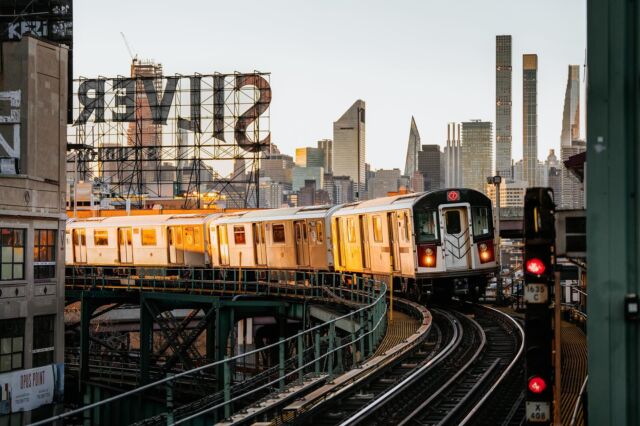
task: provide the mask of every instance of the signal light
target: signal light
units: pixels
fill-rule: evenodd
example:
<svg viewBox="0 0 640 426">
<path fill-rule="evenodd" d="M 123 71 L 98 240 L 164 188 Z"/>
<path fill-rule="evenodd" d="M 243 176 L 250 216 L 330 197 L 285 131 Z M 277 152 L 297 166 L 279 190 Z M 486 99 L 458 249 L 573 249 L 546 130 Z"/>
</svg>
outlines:
<svg viewBox="0 0 640 426">
<path fill-rule="evenodd" d="M 547 387 L 545 380 L 540 377 L 533 377 L 529 379 L 528 386 L 529 390 L 533 393 L 538 394 L 542 393 Z"/>
<path fill-rule="evenodd" d="M 546 268 L 544 264 L 541 260 L 537 258 L 535 258 L 527 260 L 526 265 L 526 271 L 532 274 L 537 275 L 541 275 L 545 272 Z"/>
<path fill-rule="evenodd" d="M 436 267 L 437 261 L 436 254 L 437 250 L 435 246 L 418 246 L 418 256 L 419 266 L 426 267 Z"/>
<path fill-rule="evenodd" d="M 478 244 L 478 249 L 480 260 L 480 262 L 484 264 L 485 263 L 490 262 L 494 260 L 494 247 L 492 243 L 487 243 L 483 242 Z"/>
</svg>

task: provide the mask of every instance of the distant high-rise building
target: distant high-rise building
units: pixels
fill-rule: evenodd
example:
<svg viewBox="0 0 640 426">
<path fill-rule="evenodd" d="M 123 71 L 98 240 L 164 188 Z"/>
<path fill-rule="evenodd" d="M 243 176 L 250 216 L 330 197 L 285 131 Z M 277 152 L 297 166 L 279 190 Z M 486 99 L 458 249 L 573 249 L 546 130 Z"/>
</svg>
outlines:
<svg viewBox="0 0 640 426">
<path fill-rule="evenodd" d="M 561 168 L 554 149 L 550 149 L 549 154 L 545 162 L 547 173 L 547 186 L 551 188 L 554 192 L 554 200 L 557 206 L 562 206 L 561 179 Z"/>
<path fill-rule="evenodd" d="M 292 173 L 292 190 L 297 191 L 304 187 L 307 180 L 312 180 L 316 182 L 316 189 L 323 189 L 324 169 L 321 167 L 302 167 L 294 166 Z"/>
<path fill-rule="evenodd" d="M 498 35 L 496 38 L 496 157 L 495 168 L 498 175 L 509 178 L 511 177 L 512 140 L 512 65 L 511 61 L 512 55 L 512 40 L 511 35 Z"/>
<path fill-rule="evenodd" d="M 353 182 L 349 176 L 333 176 L 333 200 L 334 204 L 339 204 L 348 203 L 354 201 L 354 195 L 353 190 L 354 186 Z"/>
<path fill-rule="evenodd" d="M 556 204 L 565 209 L 579 209 L 584 208 L 584 194 L 583 187 L 577 177 L 564 167 L 564 162 L 570 157 L 585 151 L 586 147 L 585 142 L 580 140 L 580 74 L 578 65 L 569 65 L 567 83 L 565 94 L 561 135 L 561 144 L 560 153 L 562 162 L 560 163 L 561 174 L 560 178 L 561 190 L 560 200 L 556 200 Z"/>
<path fill-rule="evenodd" d="M 366 187 L 365 154 L 365 102 L 361 100 L 357 100 L 333 125 L 333 159 L 332 168 L 334 175 L 344 176 L 348 176 L 352 179 L 354 186 L 354 194 L 356 201 L 364 198 L 364 191 Z"/>
<path fill-rule="evenodd" d="M 430 191 L 440 189 L 442 188 L 441 175 L 441 168 L 442 154 L 440 150 L 440 146 L 436 144 L 432 144 L 430 145 L 422 145 L 422 149 L 418 154 L 418 171 L 423 175 L 424 181 L 424 191 Z"/>
<path fill-rule="evenodd" d="M 486 178 L 492 175 L 493 139 L 492 130 L 492 123 L 479 120 L 470 120 L 472 121 L 462 123 L 462 172 L 463 176 L 462 181 L 464 187 L 475 189 L 481 192 L 485 192 L 486 188 Z"/>
<path fill-rule="evenodd" d="M 285 184 L 290 190 L 292 181 L 292 170 L 294 166 L 294 162 L 292 157 L 285 154 L 273 153 L 267 158 L 260 158 L 260 172 L 261 176 L 268 177 L 274 182 Z"/>
<path fill-rule="evenodd" d="M 389 192 L 397 192 L 399 188 L 401 173 L 400 169 L 379 169 L 374 172 L 373 177 L 369 178 L 368 198 L 373 199 L 387 196 Z"/>
<path fill-rule="evenodd" d="M 324 167 L 324 152 L 319 148 L 305 147 L 303 148 L 296 148 L 296 158 L 295 162 L 297 166 L 302 167 Z"/>
<path fill-rule="evenodd" d="M 524 205 L 524 200 L 527 186 L 527 182 L 519 180 L 514 180 L 508 178 L 503 180 L 500 186 L 500 202 L 501 208 L 522 208 Z M 486 194 L 491 200 L 494 206 L 496 205 L 496 194 L 495 185 L 491 184 L 486 184 Z"/>
<path fill-rule="evenodd" d="M 284 198 L 284 189 L 282 183 L 273 182 L 268 178 L 260 178 L 260 189 L 259 193 L 260 199 L 260 208 L 278 208 L 282 207 L 283 202 Z"/>
<path fill-rule="evenodd" d="M 538 62 L 536 54 L 523 54 L 523 159 L 524 163 L 523 172 L 524 173 L 523 180 L 527 181 L 530 186 L 536 186 L 536 180 L 538 159 L 537 154 L 537 74 Z"/>
<path fill-rule="evenodd" d="M 562 172 L 561 179 L 561 208 L 566 209 L 581 209 L 585 208 L 584 197 L 584 190 L 583 185 L 576 176 L 575 176 L 564 166 L 564 162 L 566 161 L 571 157 L 586 151 L 586 142 L 583 140 L 573 140 L 570 147 L 561 147 Z"/>
<path fill-rule="evenodd" d="M 404 176 L 412 176 L 414 172 L 418 170 L 418 160 L 420 149 L 421 144 L 420 137 L 414 117 L 412 115 L 411 121 L 409 137 L 404 172 Z"/>
<path fill-rule="evenodd" d="M 461 127 L 459 123 L 448 123 L 447 128 L 447 138 L 444 156 L 445 158 L 445 187 L 447 188 L 462 187 L 462 173 L 461 168 L 462 164 L 461 133 Z"/>
<path fill-rule="evenodd" d="M 332 168 L 333 150 L 333 141 L 330 139 L 322 139 L 317 142 L 317 147 L 322 150 L 323 159 L 323 163 L 322 167 L 325 167 L 325 172 L 329 173 L 333 172 Z"/>
<path fill-rule="evenodd" d="M 561 136 L 561 147 L 571 147 L 572 141 L 580 139 L 580 72 L 579 65 L 568 65 L 568 76 L 564 102 Z"/>
</svg>

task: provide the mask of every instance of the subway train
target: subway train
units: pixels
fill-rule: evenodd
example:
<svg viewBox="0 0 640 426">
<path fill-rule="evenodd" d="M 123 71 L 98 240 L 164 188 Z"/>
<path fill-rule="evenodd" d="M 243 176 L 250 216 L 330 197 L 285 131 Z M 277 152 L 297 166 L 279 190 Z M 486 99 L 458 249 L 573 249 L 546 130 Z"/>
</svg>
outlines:
<svg viewBox="0 0 640 426">
<path fill-rule="evenodd" d="M 66 267 L 94 266 L 115 272 L 120 268 L 160 268 L 168 275 L 192 268 L 202 268 L 217 273 L 230 269 L 261 270 L 336 271 L 393 281 L 397 289 L 416 299 L 428 294 L 463 295 L 476 295 L 483 291 L 487 281 L 498 269 L 492 208 L 490 199 L 478 191 L 460 188 L 394 196 L 334 206 L 318 206 L 257 210 L 233 213 L 127 216 L 68 220 L 66 232 Z"/>
</svg>

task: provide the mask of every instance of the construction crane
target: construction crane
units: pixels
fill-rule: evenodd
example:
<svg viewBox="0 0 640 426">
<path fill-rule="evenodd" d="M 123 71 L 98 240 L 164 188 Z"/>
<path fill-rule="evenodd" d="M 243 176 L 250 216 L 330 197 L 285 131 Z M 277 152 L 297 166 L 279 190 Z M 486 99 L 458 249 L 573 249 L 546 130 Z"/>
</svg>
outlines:
<svg viewBox="0 0 640 426">
<path fill-rule="evenodd" d="M 132 50 L 124 33 L 122 32 L 120 32 L 121 35 L 126 47 L 133 62 L 136 62 L 137 60 L 137 54 L 134 55 L 133 51 Z"/>
</svg>

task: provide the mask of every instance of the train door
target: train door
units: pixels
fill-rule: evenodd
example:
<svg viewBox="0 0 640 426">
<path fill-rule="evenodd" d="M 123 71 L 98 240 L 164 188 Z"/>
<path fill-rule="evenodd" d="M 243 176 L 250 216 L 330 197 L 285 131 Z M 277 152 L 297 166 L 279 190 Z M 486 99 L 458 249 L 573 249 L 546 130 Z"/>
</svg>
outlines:
<svg viewBox="0 0 640 426">
<path fill-rule="evenodd" d="M 265 266 L 267 263 L 267 257 L 265 235 L 264 224 L 257 223 L 253 223 L 254 249 L 255 261 L 256 265 L 261 266 Z"/>
<path fill-rule="evenodd" d="M 362 264 L 362 268 L 365 270 L 370 268 L 370 249 L 369 245 L 367 228 L 366 224 L 367 222 L 365 215 L 359 215 L 360 240 L 361 248 Z"/>
<path fill-rule="evenodd" d="M 307 229 L 305 221 L 294 221 L 294 230 L 296 250 L 296 258 L 298 266 L 309 266 L 309 249 L 308 242 Z"/>
<path fill-rule="evenodd" d="M 341 217 L 336 217 L 333 222 L 335 224 L 335 228 L 333 233 L 332 238 L 335 242 L 336 266 L 343 267 L 345 263 L 343 257 L 344 249 L 342 245 L 343 243 L 343 237 L 341 233 Z"/>
<path fill-rule="evenodd" d="M 218 225 L 218 250 L 220 258 L 220 265 L 227 266 L 229 265 L 229 245 L 228 240 L 227 225 Z"/>
<path fill-rule="evenodd" d="M 74 254 L 74 263 L 86 263 L 87 261 L 86 233 L 85 229 L 81 228 L 72 230 L 72 235 Z"/>
<path fill-rule="evenodd" d="M 465 269 L 469 269 L 470 240 L 467 208 L 463 207 L 449 207 L 440 209 L 440 214 L 443 221 L 443 249 L 445 253 L 445 264 L 448 270 Z"/>
<path fill-rule="evenodd" d="M 397 217 L 394 212 L 387 212 L 387 224 L 389 240 L 389 247 L 393 271 L 396 272 L 400 271 L 401 267 L 400 262 L 400 256 L 398 238 L 398 234 Z"/>
<path fill-rule="evenodd" d="M 128 264 L 133 262 L 132 232 L 132 227 L 117 227 L 118 238 L 119 258 L 120 263 Z"/>
<path fill-rule="evenodd" d="M 168 229 L 169 263 L 174 264 L 184 264 L 184 249 L 183 232 L 181 226 L 169 226 Z"/>
</svg>

